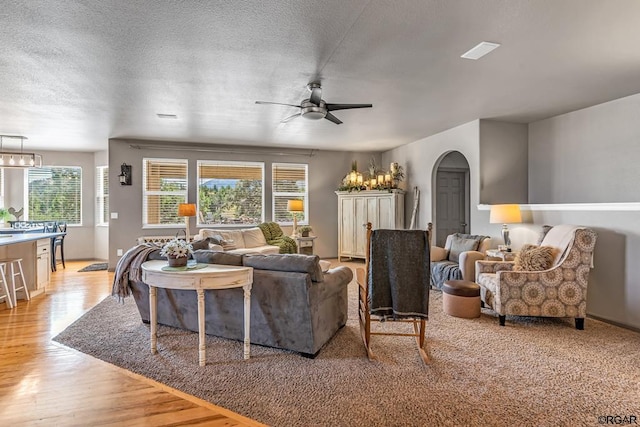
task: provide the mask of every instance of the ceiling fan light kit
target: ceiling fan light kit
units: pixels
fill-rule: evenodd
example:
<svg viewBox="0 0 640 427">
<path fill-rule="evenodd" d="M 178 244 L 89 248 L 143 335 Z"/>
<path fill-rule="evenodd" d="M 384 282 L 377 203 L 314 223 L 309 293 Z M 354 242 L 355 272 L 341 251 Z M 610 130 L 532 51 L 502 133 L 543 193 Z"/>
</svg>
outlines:
<svg viewBox="0 0 640 427">
<path fill-rule="evenodd" d="M 312 82 L 307 85 L 307 88 L 311 93 L 310 97 L 301 101 L 300 105 L 274 102 L 260 101 L 256 101 L 256 104 L 267 104 L 282 105 L 299 108 L 299 112 L 283 119 L 280 123 L 286 123 L 298 117 L 303 117 L 310 120 L 315 120 L 326 119 L 338 125 L 344 123 L 330 112 L 345 109 L 371 108 L 373 104 L 336 104 L 326 103 L 321 97 L 321 84 L 318 82 Z"/>
</svg>

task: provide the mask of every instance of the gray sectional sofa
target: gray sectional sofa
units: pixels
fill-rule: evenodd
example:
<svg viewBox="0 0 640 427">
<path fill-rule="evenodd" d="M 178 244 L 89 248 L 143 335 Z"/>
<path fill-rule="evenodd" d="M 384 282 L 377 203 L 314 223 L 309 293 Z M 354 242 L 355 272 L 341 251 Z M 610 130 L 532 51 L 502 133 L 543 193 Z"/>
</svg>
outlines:
<svg viewBox="0 0 640 427">
<path fill-rule="evenodd" d="M 198 249 L 193 255 L 197 262 L 232 265 L 242 265 L 254 268 L 250 320 L 251 343 L 294 351 L 308 357 L 315 357 L 321 349 L 347 321 L 347 286 L 353 277 L 352 269 L 341 266 L 322 272 L 318 257 L 298 254 L 256 255 L 244 255 Z M 243 321 L 244 317 L 243 292 L 241 288 L 205 291 L 206 334 L 242 341 L 244 337 Z M 174 327 L 198 331 L 196 292 L 191 291 L 163 289 L 157 288 L 158 323 Z M 148 285 L 141 281 L 130 281 L 132 292 L 143 322 L 149 323 L 149 296 Z M 164 259 L 156 252 L 150 254 L 148 259 Z"/>
</svg>

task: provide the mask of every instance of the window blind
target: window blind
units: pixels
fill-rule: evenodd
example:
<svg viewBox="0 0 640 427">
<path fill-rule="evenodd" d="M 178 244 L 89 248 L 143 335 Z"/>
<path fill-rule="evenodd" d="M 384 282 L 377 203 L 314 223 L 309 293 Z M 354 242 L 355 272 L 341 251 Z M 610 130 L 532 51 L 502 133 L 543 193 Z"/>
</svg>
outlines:
<svg viewBox="0 0 640 427">
<path fill-rule="evenodd" d="M 28 168 L 28 220 L 53 220 L 66 221 L 68 225 L 82 225 L 82 167 L 45 167 L 41 168 Z"/>
<path fill-rule="evenodd" d="M 283 224 L 291 224 L 293 221 L 293 214 L 287 211 L 287 201 L 293 199 L 303 200 L 304 212 L 297 213 L 297 219 L 299 223 L 308 223 L 308 164 L 279 163 L 272 163 L 272 170 L 273 206 L 273 215 L 274 221 Z"/>
<path fill-rule="evenodd" d="M 198 161 L 198 224 L 231 225 L 235 224 L 252 225 L 262 222 L 264 217 L 263 205 L 264 193 L 263 189 L 264 163 L 257 162 L 208 161 Z"/>
<path fill-rule="evenodd" d="M 108 166 L 100 166 L 96 168 L 96 225 L 108 225 L 109 221 L 109 191 Z"/>
<path fill-rule="evenodd" d="M 178 216 L 178 204 L 187 202 L 187 173 L 188 163 L 186 159 L 145 159 L 143 161 L 143 226 L 179 226 L 184 224 L 184 219 Z"/>
</svg>

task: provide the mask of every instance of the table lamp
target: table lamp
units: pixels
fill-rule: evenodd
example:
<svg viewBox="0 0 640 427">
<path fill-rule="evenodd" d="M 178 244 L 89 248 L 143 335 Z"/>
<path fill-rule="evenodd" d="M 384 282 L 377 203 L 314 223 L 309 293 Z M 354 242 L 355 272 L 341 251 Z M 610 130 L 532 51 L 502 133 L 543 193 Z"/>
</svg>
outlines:
<svg viewBox="0 0 640 427">
<path fill-rule="evenodd" d="M 492 205 L 490 211 L 490 223 L 503 223 L 502 232 L 502 236 L 508 251 L 510 250 L 511 241 L 509 235 L 509 230 L 507 226 L 508 223 L 521 223 L 522 221 L 519 205 L 515 204 L 502 204 L 498 205 Z"/>
<path fill-rule="evenodd" d="M 298 199 L 292 200 L 287 200 L 287 211 L 292 212 L 293 220 L 293 229 L 292 234 L 297 237 L 297 212 L 304 212 L 304 206 L 303 201 Z"/>
<path fill-rule="evenodd" d="M 178 216 L 185 218 L 185 224 L 186 230 L 185 228 L 186 241 L 188 242 L 190 241 L 189 222 L 189 218 L 196 216 L 196 204 L 184 203 L 180 203 L 178 207 Z"/>
</svg>

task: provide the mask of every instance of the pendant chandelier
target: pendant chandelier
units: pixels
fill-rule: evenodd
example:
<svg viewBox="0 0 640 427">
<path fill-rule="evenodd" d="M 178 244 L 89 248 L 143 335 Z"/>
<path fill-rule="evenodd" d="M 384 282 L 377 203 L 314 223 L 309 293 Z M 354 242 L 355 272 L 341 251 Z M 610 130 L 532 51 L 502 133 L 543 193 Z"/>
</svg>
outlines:
<svg viewBox="0 0 640 427">
<path fill-rule="evenodd" d="M 24 136 L 0 135 L 0 168 L 42 168 L 42 156 L 39 154 L 27 152 L 23 151 L 24 140 L 29 139 Z M 20 139 L 20 152 L 10 151 L 4 151 L 4 139 Z"/>
</svg>

